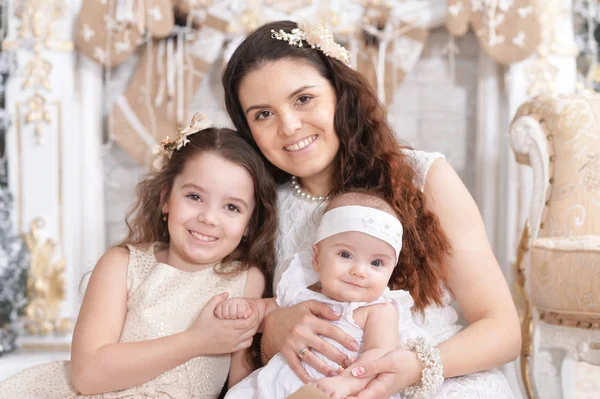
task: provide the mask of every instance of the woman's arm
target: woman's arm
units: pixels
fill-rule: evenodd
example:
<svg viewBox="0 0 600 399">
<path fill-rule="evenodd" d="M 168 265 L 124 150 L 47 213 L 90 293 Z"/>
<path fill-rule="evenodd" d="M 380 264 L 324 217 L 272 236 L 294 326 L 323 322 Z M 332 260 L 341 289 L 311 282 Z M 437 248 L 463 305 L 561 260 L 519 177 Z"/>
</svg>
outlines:
<svg viewBox="0 0 600 399">
<path fill-rule="evenodd" d="M 518 356 L 521 343 L 520 327 L 516 310 L 508 286 L 489 244 L 484 225 L 475 202 L 462 182 L 448 162 L 442 159 L 434 162 L 427 176 L 424 192 L 428 209 L 437 215 L 442 229 L 448 238 L 451 246 L 451 254 L 446 255 L 443 264 L 447 273 L 447 286 L 454 295 L 468 323 L 467 327 L 452 338 L 439 345 L 445 377 L 459 376 L 493 368 L 513 360 Z"/>
<path fill-rule="evenodd" d="M 427 208 L 436 214 L 452 248 L 451 253 L 444 258 L 443 265 L 447 272 L 447 286 L 455 296 L 468 323 L 467 327 L 455 336 L 439 345 L 445 378 L 463 375 L 493 368 L 513 360 L 518 356 L 521 343 L 520 328 L 516 311 L 508 286 L 490 247 L 481 217 L 474 201 L 466 188 L 447 161 L 440 159 L 434 162 L 427 176 L 424 192 Z M 356 397 L 360 399 L 371 399 L 390 396 L 419 381 L 422 366 L 414 364 L 414 353 L 399 348 L 374 361 L 358 362 L 352 366 L 353 374 L 365 378 L 377 377 Z"/>
<path fill-rule="evenodd" d="M 350 336 L 337 327 L 332 325 L 329 321 L 339 320 L 340 315 L 336 313 L 326 304 L 311 300 L 289 307 L 278 308 L 270 313 L 266 318 L 262 337 L 263 349 L 270 359 L 279 351 L 286 359 L 291 368 L 302 381 L 307 383 L 312 381 L 311 377 L 306 373 L 298 356 L 299 351 L 309 346 L 312 350 L 307 352 L 301 361 L 310 365 L 324 375 L 333 377 L 338 371 L 331 368 L 314 354 L 313 350 L 321 353 L 338 364 L 345 367 L 350 364 L 348 357 L 332 345 L 322 339 L 319 335 L 325 336 L 339 342 L 347 348 L 355 351 L 359 349 L 358 343 Z"/>
<path fill-rule="evenodd" d="M 217 303 L 225 299 L 226 295 L 215 296 L 208 302 L 190 329 L 170 336 L 147 341 L 124 343 L 118 343 L 121 334 L 127 311 L 127 290 L 126 286 L 129 252 L 122 248 L 112 248 L 100 259 L 91 276 L 75 328 L 72 347 L 72 378 L 75 388 L 83 394 L 94 394 L 124 389 L 141 384 L 201 354 L 212 354 L 233 352 L 249 345 L 258 325 L 256 319 L 246 320 L 219 320 L 214 317 L 214 309 Z"/>
</svg>

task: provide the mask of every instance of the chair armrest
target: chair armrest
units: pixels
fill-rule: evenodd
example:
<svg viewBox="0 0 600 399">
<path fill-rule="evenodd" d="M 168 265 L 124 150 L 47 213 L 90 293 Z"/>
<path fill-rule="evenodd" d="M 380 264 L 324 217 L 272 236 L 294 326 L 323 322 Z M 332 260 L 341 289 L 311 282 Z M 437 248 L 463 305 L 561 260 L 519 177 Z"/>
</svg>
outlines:
<svg viewBox="0 0 600 399">
<path fill-rule="evenodd" d="M 546 134 L 536 114 L 526 112 L 534 112 L 535 109 L 530 102 L 524 104 L 520 107 L 516 117 L 511 124 L 509 132 L 509 142 L 518 163 L 529 165 L 533 168 L 533 184 L 529 214 L 530 236 L 529 245 L 538 236 L 544 205 L 546 200 L 550 173 L 550 160 Z"/>
</svg>

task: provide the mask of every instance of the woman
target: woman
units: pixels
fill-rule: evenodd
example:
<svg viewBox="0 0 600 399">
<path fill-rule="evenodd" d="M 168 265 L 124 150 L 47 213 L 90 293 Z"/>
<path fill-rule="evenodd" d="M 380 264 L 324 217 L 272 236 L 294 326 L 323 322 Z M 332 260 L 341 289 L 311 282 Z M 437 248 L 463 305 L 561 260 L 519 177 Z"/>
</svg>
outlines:
<svg viewBox="0 0 600 399">
<path fill-rule="evenodd" d="M 316 225 L 329 196 L 351 188 L 375 190 L 392 203 L 404 227 L 403 248 L 397 269 L 403 283 L 390 289 L 408 289 L 415 301 L 414 313 L 417 321 L 437 339 L 445 381 L 441 387 L 435 387 L 437 398 L 512 398 L 505 378 L 493 368 L 517 358 L 520 346 L 520 332 L 517 314 L 506 283 L 490 247 L 476 204 L 455 172 L 441 154 L 414 151 L 397 143 L 387 122 L 384 109 L 364 78 L 345 64 L 349 54 L 321 29 L 280 20 L 258 28 L 236 49 L 223 75 L 227 109 L 236 129 L 262 153 L 279 184 L 280 230 L 278 236 L 278 257 L 274 281 L 275 288 L 294 254 L 309 249 L 315 236 Z M 346 368 L 350 360 L 318 336 L 328 336 L 352 350 L 356 342 L 326 321 L 338 318 L 327 306 L 311 301 L 272 312 L 266 320 L 262 342 L 263 362 L 279 351 L 302 380 L 311 381 L 301 365 L 301 359 L 327 376 L 339 371 L 331 369 L 311 351 L 317 351 Z M 358 397 L 363 398 L 388 397 L 409 387 L 419 389 L 432 383 L 420 379 L 424 367 L 412 350 L 397 349 L 375 362 L 358 366 L 355 375 L 380 373 Z M 456 313 L 450 305 L 456 298 L 469 325 L 459 333 Z"/>
</svg>

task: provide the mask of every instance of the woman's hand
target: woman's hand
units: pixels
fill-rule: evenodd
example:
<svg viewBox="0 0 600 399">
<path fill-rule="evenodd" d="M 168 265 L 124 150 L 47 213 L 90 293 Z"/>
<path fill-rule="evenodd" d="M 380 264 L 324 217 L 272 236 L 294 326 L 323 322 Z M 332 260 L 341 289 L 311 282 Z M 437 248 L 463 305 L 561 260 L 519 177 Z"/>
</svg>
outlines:
<svg viewBox="0 0 600 399">
<path fill-rule="evenodd" d="M 263 333 L 263 343 L 269 354 L 280 352 L 286 359 L 292 369 L 303 382 L 307 383 L 313 381 L 303 368 L 298 355 L 304 348 L 308 347 L 312 350 L 306 352 L 302 360 L 326 376 L 332 376 L 337 374 L 337 370 L 333 370 L 323 361 L 316 356 L 312 351 L 317 351 L 341 366 L 349 364 L 348 357 L 318 335 L 330 338 L 338 342 L 350 350 L 358 350 L 358 343 L 351 337 L 340 329 L 332 325 L 328 320 L 338 320 L 340 315 L 334 313 L 328 305 L 314 301 L 307 301 L 297 305 L 278 309 L 272 312 L 267 316 Z"/>
<path fill-rule="evenodd" d="M 249 347 L 259 326 L 258 317 L 255 311 L 247 318 L 236 320 L 228 320 L 220 319 L 215 316 L 215 308 L 229 296 L 226 292 L 222 294 L 212 297 L 203 308 L 195 321 L 186 332 L 191 345 L 196 355 L 223 354 L 232 353 Z"/>
<path fill-rule="evenodd" d="M 358 378 L 373 378 L 371 382 L 356 396 L 348 397 L 348 399 L 372 399 L 388 397 L 401 392 L 406 388 L 420 381 L 422 370 L 422 364 L 414 353 L 410 351 L 402 349 L 398 349 L 388 353 L 379 359 L 367 361 L 356 361 L 352 366 L 352 375 Z"/>
</svg>

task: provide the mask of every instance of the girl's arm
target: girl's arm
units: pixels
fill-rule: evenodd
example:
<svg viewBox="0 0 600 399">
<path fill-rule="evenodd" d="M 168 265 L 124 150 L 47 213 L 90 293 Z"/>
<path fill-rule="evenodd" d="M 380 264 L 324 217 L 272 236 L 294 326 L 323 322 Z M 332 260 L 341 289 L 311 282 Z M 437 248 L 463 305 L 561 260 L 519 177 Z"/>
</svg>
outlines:
<svg viewBox="0 0 600 399">
<path fill-rule="evenodd" d="M 226 295 L 215 296 L 208 302 L 190 329 L 170 336 L 142 342 L 118 343 L 120 337 L 127 311 L 127 273 L 129 252 L 122 248 L 111 248 L 100 260 L 92 273 L 75 328 L 72 347 L 72 380 L 76 389 L 84 394 L 94 394 L 130 388 L 145 382 L 199 355 L 206 354 L 228 353 L 249 346 L 258 325 L 255 318 L 246 320 L 219 320 L 214 317 L 214 309 L 217 303 L 225 299 Z"/>
<path fill-rule="evenodd" d="M 468 323 L 467 327 L 452 338 L 438 346 L 441 352 L 445 378 L 468 374 L 493 368 L 513 360 L 518 356 L 521 343 L 520 327 L 516 310 L 508 286 L 489 244 L 484 225 L 475 202 L 460 179 L 447 161 L 440 159 L 433 163 L 427 176 L 425 188 L 426 205 L 438 218 L 451 246 L 451 254 L 445 255 L 444 264 L 447 275 L 447 285 L 457 300 Z"/>
<path fill-rule="evenodd" d="M 257 320 L 261 329 L 267 306 L 267 301 L 272 299 L 261 299 L 265 288 L 265 280 L 261 271 L 255 267 L 251 267 L 248 271 L 244 292 L 244 296 L 256 310 L 257 314 Z M 228 383 L 228 387 L 231 387 L 247 376 L 253 371 L 253 367 L 248 361 L 248 349 L 243 349 L 232 354 Z"/>
</svg>

